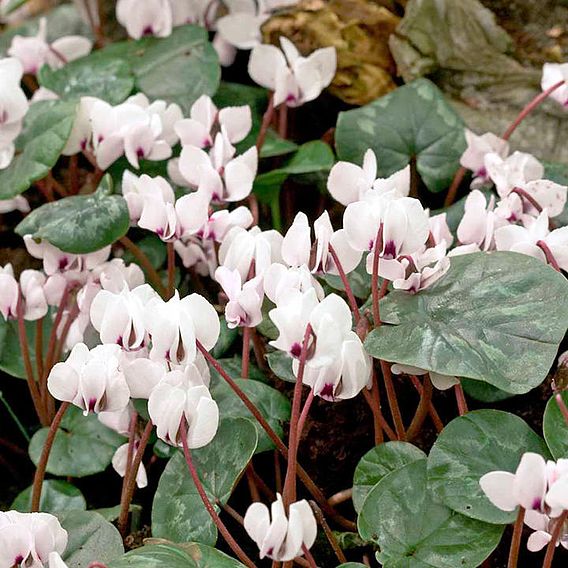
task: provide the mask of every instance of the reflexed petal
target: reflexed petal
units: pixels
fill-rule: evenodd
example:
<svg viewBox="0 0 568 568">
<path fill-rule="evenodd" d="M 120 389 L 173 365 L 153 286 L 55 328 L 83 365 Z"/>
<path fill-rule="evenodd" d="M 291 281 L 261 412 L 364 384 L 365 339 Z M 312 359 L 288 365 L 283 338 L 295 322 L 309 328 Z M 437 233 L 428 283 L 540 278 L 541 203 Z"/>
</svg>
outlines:
<svg viewBox="0 0 568 568">
<path fill-rule="evenodd" d="M 546 463 L 543 457 L 537 454 L 530 452 L 526 452 L 522 457 L 515 474 L 515 479 L 513 483 L 513 492 L 518 504 L 528 510 L 538 510 L 542 508 L 547 486 Z"/>
<path fill-rule="evenodd" d="M 327 182 L 327 189 L 335 200 L 346 206 L 360 199 L 363 193 L 371 187 L 363 169 L 356 165 L 348 162 L 340 161 L 333 166 L 330 172 Z"/>
<path fill-rule="evenodd" d="M 527 549 L 532 552 L 536 552 L 542 550 L 546 546 L 547 546 L 551 539 L 551 535 L 549 533 L 542 531 L 536 531 L 530 535 L 527 541 Z"/>
<path fill-rule="evenodd" d="M 260 549 L 270 526 L 270 515 L 268 507 L 264 504 L 260 502 L 255 502 L 249 506 L 244 517 L 244 528 L 248 534 Z"/>
<path fill-rule="evenodd" d="M 515 479 L 515 475 L 509 472 L 499 471 L 492 471 L 482 476 L 479 482 L 482 489 L 487 497 L 495 506 L 504 511 L 511 511 L 515 510 L 519 503 L 513 491 L 513 484 Z"/>
<path fill-rule="evenodd" d="M 275 90 L 277 74 L 282 72 L 287 66 L 286 60 L 281 50 L 274 46 L 265 44 L 261 44 L 254 47 L 250 55 L 248 66 L 248 71 L 251 78 L 259 85 L 271 90 Z"/>
<path fill-rule="evenodd" d="M 307 217 L 304 213 L 299 212 L 294 219 L 292 224 L 286 233 L 282 242 L 282 257 L 289 266 L 296 267 L 303 265 L 308 265 L 310 260 L 311 242 L 310 234 L 311 232 Z"/>
</svg>

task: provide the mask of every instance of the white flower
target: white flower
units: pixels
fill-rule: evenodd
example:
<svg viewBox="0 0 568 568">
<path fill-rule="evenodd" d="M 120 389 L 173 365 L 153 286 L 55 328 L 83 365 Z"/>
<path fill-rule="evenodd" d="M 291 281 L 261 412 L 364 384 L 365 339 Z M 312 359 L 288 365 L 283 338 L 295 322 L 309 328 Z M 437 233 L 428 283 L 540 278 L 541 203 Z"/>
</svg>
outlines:
<svg viewBox="0 0 568 568">
<path fill-rule="evenodd" d="M 412 366 L 396 363 L 391 366 L 391 372 L 396 375 L 403 374 L 421 376 L 429 373 L 430 378 L 433 386 L 439 390 L 446 390 L 459 383 L 459 379 L 453 376 L 445 375 Z"/>
<path fill-rule="evenodd" d="M 126 28 L 128 35 L 134 39 L 139 39 L 144 36 L 153 35 L 159 37 L 166 37 L 170 35 L 172 31 L 172 12 L 170 3 L 166 0 L 118 0 L 116 4 L 116 17 L 119 23 Z"/>
<path fill-rule="evenodd" d="M 34 36 L 29 37 L 17 35 L 13 38 L 8 51 L 9 55 L 20 60 L 26 74 L 36 74 L 42 66 L 46 64 L 53 68 L 61 68 L 68 62 L 90 54 L 93 45 L 90 40 L 82 36 L 68 36 L 62 37 L 49 44 L 47 40 L 47 18 L 40 18 L 38 33 Z"/>
<path fill-rule="evenodd" d="M 393 191 L 399 197 L 407 197 L 410 189 L 410 167 L 408 166 L 386 178 L 377 178 L 377 162 L 375 153 L 371 148 L 365 152 L 362 168 L 349 162 L 340 161 L 332 167 L 327 182 L 327 188 L 334 199 L 346 206 L 362 199 L 367 191 L 374 190 L 381 194 Z"/>
<path fill-rule="evenodd" d="M 255 274 L 261 276 L 272 263 L 281 261 L 281 248 L 283 238 L 281 234 L 274 230 L 262 231 L 256 226 L 247 231 L 241 227 L 233 227 L 226 235 L 219 249 L 219 263 L 231 270 L 237 269 L 241 275 L 241 279 L 245 280 L 249 272 L 252 261 L 255 261 Z"/>
<path fill-rule="evenodd" d="M 238 326 L 245 327 L 255 327 L 261 322 L 263 318 L 261 310 L 264 297 L 262 279 L 262 277 L 255 277 L 243 283 L 240 275 L 237 270 L 231 270 L 221 265 L 215 272 L 215 278 L 219 283 L 223 289 L 229 300 L 225 308 L 225 316 L 229 328 L 234 328 Z"/>
<path fill-rule="evenodd" d="M 479 136 L 468 129 L 465 129 L 465 136 L 467 143 L 467 147 L 460 159 L 460 164 L 473 172 L 474 180 L 471 187 L 477 187 L 485 184 L 488 180 L 488 174 L 485 165 L 485 156 L 490 153 L 494 153 L 503 159 L 507 157 L 509 150 L 509 146 L 508 142 L 497 136 L 489 132 Z"/>
<path fill-rule="evenodd" d="M 185 373 L 179 370 L 175 370 L 167 373 L 153 390 L 148 401 L 148 411 L 152 420 L 156 426 L 158 437 L 167 443 L 178 446 L 182 445 L 179 430 L 183 420 L 187 420 L 188 430 L 187 444 L 191 448 L 197 448 L 207 445 L 214 437 L 218 428 L 219 414 L 216 402 L 212 399 L 208 389 L 203 383 L 201 376 L 193 366 L 189 366 Z"/>
<path fill-rule="evenodd" d="M 280 36 L 281 50 L 274 46 L 265 44 L 255 46 L 251 53 L 248 66 L 249 75 L 258 84 L 274 92 L 274 107 L 284 103 L 291 107 L 295 107 L 316 99 L 325 88 L 331 83 L 336 71 L 336 50 L 332 47 L 318 49 L 305 58 L 301 56 L 292 42 L 283 36 Z"/>
<path fill-rule="evenodd" d="M 48 568 L 68 568 L 68 566 L 62 559 L 60 555 L 56 552 L 51 552 L 49 556 L 49 561 Z"/>
<path fill-rule="evenodd" d="M 116 345 L 100 345 L 90 350 L 85 344 L 79 343 L 74 347 L 66 361 L 55 365 L 48 376 L 48 387 L 50 392 L 56 399 L 69 402 L 83 409 L 85 416 L 90 412 L 111 411 L 117 411 L 126 407 L 130 399 L 130 392 L 124 376 L 119 367 L 120 346 Z"/>
<path fill-rule="evenodd" d="M 124 477 L 128 468 L 127 466 L 128 460 L 128 452 L 129 444 L 127 443 L 118 447 L 113 456 L 112 461 L 112 465 L 115 471 L 122 477 Z M 136 483 L 139 488 L 143 488 L 147 486 L 148 482 L 146 470 L 144 464 L 141 462 L 137 472 Z M 133 447 L 132 461 L 134 460 L 134 456 L 140 444 L 140 439 L 135 439 Z"/>
<path fill-rule="evenodd" d="M 244 206 L 240 206 L 231 211 L 224 209 L 213 212 L 210 216 L 206 224 L 196 234 L 204 239 L 210 239 L 220 243 L 223 241 L 227 233 L 234 227 L 240 227 L 247 230 L 253 223 L 253 218 L 252 214 L 248 208 Z"/>
<path fill-rule="evenodd" d="M 17 311 L 19 292 L 18 282 L 15 279 L 12 265 L 9 263 L 2 267 L 0 265 L 0 312 L 5 320 L 17 317 Z"/>
<path fill-rule="evenodd" d="M 192 268 L 198 274 L 202 276 L 209 276 L 213 277 L 217 264 L 217 257 L 213 241 L 198 239 L 191 237 L 185 241 L 179 240 L 174 241 L 174 249 L 181 259 L 185 268 Z"/>
<path fill-rule="evenodd" d="M 20 286 L 25 303 L 24 318 L 27 320 L 34 321 L 43 318 L 47 313 L 48 309 L 48 305 L 44 289 L 46 282 L 46 278 L 43 272 L 35 270 L 24 270 L 20 276 Z"/>
<path fill-rule="evenodd" d="M 554 90 L 549 96 L 565 107 L 568 105 L 568 86 L 565 81 L 568 79 L 568 64 L 566 63 L 561 64 L 549 63 L 545 63 L 543 66 L 543 72 L 541 82 L 541 87 L 544 92 L 563 80 L 565 83 Z"/>
<path fill-rule="evenodd" d="M 42 568 L 50 560 L 52 553 L 62 554 L 67 546 L 68 536 L 67 531 L 63 529 L 55 516 L 45 513 L 22 513 L 15 511 L 0 512 L 0 566 L 7 568 L 18 566 L 29 568 Z"/>
<path fill-rule="evenodd" d="M 303 265 L 297 268 L 291 268 L 279 263 L 274 263 L 264 272 L 264 290 L 267 297 L 274 303 L 278 305 L 286 298 L 291 290 L 295 290 L 299 292 L 303 293 L 311 289 L 315 290 L 317 299 L 321 301 L 325 295 L 323 288 L 309 270 L 307 266 Z"/>
<path fill-rule="evenodd" d="M 254 503 L 248 508 L 244 518 L 244 528 L 259 548 L 259 554 L 261 559 L 265 557 L 280 561 L 289 561 L 303 554 L 302 547 L 311 548 L 317 536 L 317 524 L 312 510 L 306 500 L 298 501 L 290 504 L 287 517 L 281 495 L 277 493 L 277 500 L 272 503 L 270 511 L 267 506 L 259 502 Z"/>
<path fill-rule="evenodd" d="M 14 141 L 20 133 L 23 119 L 28 110 L 28 102 L 25 94 L 20 85 L 24 69 L 18 59 L 12 58 L 0 59 L 0 170 L 5 169 L 11 163 L 15 152 Z"/>
<path fill-rule="evenodd" d="M 26 213 L 30 211 L 30 207 L 28 202 L 26 198 L 20 195 L 19 195 L 11 199 L 5 200 L 0 200 L 0 214 L 7 213 L 11 212 L 16 210 L 21 212 Z"/>
<path fill-rule="evenodd" d="M 196 359 L 196 339 L 208 350 L 212 349 L 216 343 L 220 332 L 220 325 L 219 318 L 214 308 L 204 297 L 197 294 L 192 294 L 181 299 L 177 291 L 175 295 L 166 302 L 158 298 L 151 300 L 146 307 L 146 328 L 151 337 L 152 344 L 150 352 L 150 359 L 157 361 L 167 361 L 175 364 L 190 363 Z"/>
</svg>

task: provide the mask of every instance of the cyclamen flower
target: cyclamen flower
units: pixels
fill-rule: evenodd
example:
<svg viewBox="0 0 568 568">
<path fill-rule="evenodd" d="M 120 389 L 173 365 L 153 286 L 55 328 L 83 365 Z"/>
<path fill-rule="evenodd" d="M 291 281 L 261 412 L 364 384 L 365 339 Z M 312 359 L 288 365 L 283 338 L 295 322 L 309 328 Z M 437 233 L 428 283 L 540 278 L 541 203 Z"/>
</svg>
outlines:
<svg viewBox="0 0 568 568">
<path fill-rule="evenodd" d="M 213 212 L 204 226 L 198 231 L 197 236 L 206 239 L 211 239 L 219 243 L 223 241 L 227 233 L 234 227 L 240 227 L 247 230 L 253 223 L 253 218 L 252 214 L 246 206 L 241 206 L 231 211 L 224 209 Z"/>
<path fill-rule="evenodd" d="M 112 461 L 112 465 L 115 471 L 122 477 L 124 477 L 128 468 L 128 452 L 129 444 L 127 443 L 118 447 L 113 456 Z M 147 486 L 148 482 L 146 470 L 144 464 L 141 462 L 138 469 L 136 479 L 136 483 L 139 488 L 143 488 Z M 133 447 L 133 458 L 140 444 L 140 440 L 136 438 Z"/>
<path fill-rule="evenodd" d="M 38 33 L 34 36 L 30 37 L 18 35 L 14 37 L 8 50 L 9 55 L 21 61 L 25 74 L 36 74 L 45 63 L 52 68 L 60 68 L 69 62 L 87 55 L 91 52 L 93 44 L 90 40 L 82 36 L 68 36 L 62 37 L 49 44 L 47 40 L 47 18 L 40 18 Z"/>
<path fill-rule="evenodd" d="M 63 554 L 67 545 L 68 537 L 67 531 L 63 529 L 55 516 L 45 513 L 22 513 L 15 511 L 0 512 L 0 566 L 8 568 L 23 566 L 27 568 L 43 568 L 47 562 L 52 562 L 52 553 Z"/>
<path fill-rule="evenodd" d="M 167 373 L 153 390 L 148 401 L 148 412 L 157 429 L 157 436 L 167 443 L 177 446 L 183 446 L 180 437 L 180 428 L 184 419 L 188 424 L 187 443 L 190 448 L 198 448 L 207 445 L 214 437 L 217 431 L 219 419 L 219 412 L 216 404 L 195 368 L 189 366 L 190 372 L 185 373 L 179 370 L 175 370 Z"/>
<path fill-rule="evenodd" d="M 35 270 L 24 270 L 20 276 L 20 287 L 22 292 L 22 296 L 25 303 L 24 319 L 32 321 L 38 320 L 42 318 L 47 314 L 48 308 L 48 304 L 44 288 L 46 283 L 46 278 L 43 272 Z"/>
<path fill-rule="evenodd" d="M 146 320 L 146 328 L 150 335 L 152 343 L 150 354 L 150 359 L 157 361 L 167 361 L 175 364 L 190 363 L 196 360 L 196 339 L 200 342 L 206 350 L 212 349 L 216 343 L 220 332 L 220 325 L 219 318 L 214 308 L 204 297 L 197 294 L 192 294 L 181 299 L 177 290 L 174 296 L 166 302 L 156 297 L 148 303 L 145 310 Z"/>
<path fill-rule="evenodd" d="M 365 152 L 362 168 L 349 162 L 339 161 L 332 167 L 327 182 L 327 188 L 334 199 L 346 206 L 362 199 L 368 191 L 374 190 L 381 194 L 394 191 L 398 197 L 407 197 L 410 189 L 410 167 L 408 166 L 386 178 L 377 178 L 377 162 L 375 153 L 371 148 Z"/>
<path fill-rule="evenodd" d="M 505 160 L 509 151 L 509 145 L 507 141 L 489 132 L 479 136 L 468 129 L 465 129 L 465 136 L 467 143 L 467 147 L 460 159 L 460 164 L 473 172 L 474 179 L 471 184 L 472 188 L 476 188 L 488 182 L 489 178 L 485 163 L 485 158 L 487 154 L 493 153 Z"/>
<path fill-rule="evenodd" d="M 90 350 L 85 344 L 79 343 L 74 347 L 66 361 L 55 365 L 48 376 L 48 389 L 55 399 L 70 402 L 83 410 L 86 416 L 89 412 L 112 411 L 122 410 L 128 405 L 130 398 L 130 392 L 124 376 L 119 367 L 120 346 L 116 345 L 100 345 Z"/>
<path fill-rule="evenodd" d="M 535 257 L 544 262 L 568 271 L 568 227 L 561 227 L 550 232 L 547 211 L 545 210 L 539 215 L 537 219 L 529 218 L 525 221 L 525 226 L 510 225 L 499 228 L 495 233 L 495 241 L 497 250 L 517 252 Z"/>
<path fill-rule="evenodd" d="M 213 277 L 217 264 L 217 256 L 213 241 L 192 237 L 188 239 L 174 241 L 174 248 L 181 260 L 184 267 L 193 269 L 199 275 Z"/>
<path fill-rule="evenodd" d="M 249 506 L 244 518 L 244 527 L 248 534 L 255 542 L 259 548 L 259 555 L 261 559 L 267 557 L 279 561 L 289 561 L 303 555 L 302 547 L 311 548 L 317 536 L 317 524 L 312 510 L 307 501 L 303 500 L 291 503 L 287 516 L 284 507 L 281 494 L 277 494 L 277 500 L 271 504 L 270 512 L 265 504 L 257 502 Z"/>
<path fill-rule="evenodd" d="M 283 260 L 290 266 L 295 267 L 306 265 L 314 272 L 338 274 L 337 268 L 329 250 L 331 245 L 335 251 L 344 271 L 348 273 L 355 269 L 361 260 L 361 252 L 351 248 L 344 229 L 334 232 L 327 210 L 314 222 L 315 241 L 313 247 L 311 241 L 311 232 L 307 216 L 301 212 L 296 215 L 292 225 L 284 237 L 281 251 Z"/>
<path fill-rule="evenodd" d="M 230 270 L 222 265 L 215 271 L 215 278 L 219 283 L 223 289 L 229 300 L 225 308 L 225 317 L 229 328 L 234 328 L 238 326 L 245 327 L 255 327 L 261 322 L 263 318 L 261 310 L 264 297 L 262 277 L 255 277 L 243 283 L 238 270 Z"/>
<path fill-rule="evenodd" d="M 69 568 L 68 566 L 57 552 L 52 552 L 49 556 L 48 564 L 48 568 Z M 143 467 L 142 464 L 141 467 Z"/>
<path fill-rule="evenodd" d="M 549 63 L 545 63 L 543 66 L 543 70 L 541 82 L 541 87 L 544 92 L 563 80 L 564 84 L 555 89 L 549 96 L 551 98 L 565 107 L 568 106 L 568 85 L 565 83 L 568 78 L 568 64 L 566 63 L 561 64 Z"/>
<path fill-rule="evenodd" d="M 26 213 L 30 211 L 30 207 L 28 202 L 26 198 L 20 195 L 19 195 L 11 199 L 5 200 L 0 200 L 0 214 L 7 213 L 14 211 L 19 211 L 23 213 Z"/>
<path fill-rule="evenodd" d="M 255 273 L 260 276 L 264 274 L 265 270 L 272 264 L 276 262 L 281 262 L 281 250 L 283 237 L 280 233 L 274 230 L 262 231 L 256 226 L 247 231 L 240 227 L 233 227 L 226 235 L 219 249 L 219 263 L 231 270 L 236 269 L 240 273 L 242 281 L 246 279 L 253 259 L 255 263 Z"/>
<path fill-rule="evenodd" d="M 305 265 L 290 268 L 280 263 L 273 263 L 264 273 L 264 291 L 267 297 L 274 303 L 278 305 L 285 300 L 289 293 L 293 290 L 304 293 L 311 289 L 314 289 L 317 299 L 321 301 L 325 296 L 324 290 L 320 284 Z"/>
<path fill-rule="evenodd" d="M 25 94 L 19 85 L 23 75 L 23 67 L 17 58 L 0 58 L 0 170 L 5 169 L 11 163 L 15 152 L 14 141 L 21 132 L 23 119 L 28 110 L 28 102 Z"/>
<path fill-rule="evenodd" d="M 170 35 L 172 31 L 172 13 L 170 3 L 166 0 L 118 0 L 116 4 L 116 17 L 119 23 L 125 27 L 129 36 L 134 39 L 140 39 L 141 37 L 151 35 L 159 37 L 166 37 Z"/>
<path fill-rule="evenodd" d="M 0 265 L 0 290 L 2 290 L 2 294 L 0 296 L 0 312 L 5 320 L 17 317 L 17 312 L 19 293 L 18 283 L 14 276 L 13 266 L 9 263 L 2 267 Z"/>
<path fill-rule="evenodd" d="M 210 97 L 202 94 L 192 106 L 190 112 L 190 118 L 177 121 L 174 127 L 182 146 L 189 145 L 201 148 L 212 147 L 216 131 L 224 130 L 230 143 L 235 144 L 243 140 L 251 130 L 252 124 L 252 117 L 249 105 L 233 107 L 227 107 L 220 110 L 216 107 Z"/>
<path fill-rule="evenodd" d="M 317 49 L 306 58 L 302 57 L 292 42 L 282 35 L 280 38 L 281 50 L 274 46 L 265 44 L 255 46 L 251 53 L 248 66 L 249 74 L 254 81 L 261 86 L 274 91 L 274 107 L 284 103 L 291 107 L 296 107 L 317 98 L 326 87 L 331 83 L 335 74 L 337 62 L 336 49 L 332 47 Z"/>
</svg>

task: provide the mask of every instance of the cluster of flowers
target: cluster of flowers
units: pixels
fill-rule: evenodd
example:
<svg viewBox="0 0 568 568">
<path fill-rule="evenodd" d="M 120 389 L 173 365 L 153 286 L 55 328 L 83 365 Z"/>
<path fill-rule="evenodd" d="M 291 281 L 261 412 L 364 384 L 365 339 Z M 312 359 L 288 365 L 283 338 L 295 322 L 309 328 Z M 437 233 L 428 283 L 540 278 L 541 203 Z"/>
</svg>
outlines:
<svg viewBox="0 0 568 568">
<path fill-rule="evenodd" d="M 22 513 L 15 511 L 0 512 L 0 548 L 1 554 L 0 565 L 7 568 L 23 566 L 27 568 L 42 568 L 47 565 L 51 568 L 67 568 L 61 557 L 67 547 L 68 537 L 67 531 L 63 529 L 55 516 L 45 513 Z"/>
<path fill-rule="evenodd" d="M 527 540 L 527 548 L 531 551 L 539 551 L 551 541 L 554 527 L 562 513 L 568 509 L 568 460 L 548 461 L 538 454 L 528 452 L 523 455 L 515 473 L 500 471 L 493 471 L 486 474 L 480 479 L 480 486 L 490 501 L 498 508 L 504 511 L 513 511 L 519 507 L 525 508 L 524 523 L 534 531 Z M 568 549 L 568 529 L 563 526 L 560 531 L 557 543 Z"/>
</svg>

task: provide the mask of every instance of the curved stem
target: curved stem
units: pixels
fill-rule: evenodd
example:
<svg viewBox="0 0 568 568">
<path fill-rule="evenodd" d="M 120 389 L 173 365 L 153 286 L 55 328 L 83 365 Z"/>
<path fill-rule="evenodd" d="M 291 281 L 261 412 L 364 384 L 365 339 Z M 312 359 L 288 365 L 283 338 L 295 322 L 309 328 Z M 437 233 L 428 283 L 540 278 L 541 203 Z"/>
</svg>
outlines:
<svg viewBox="0 0 568 568">
<path fill-rule="evenodd" d="M 432 421 L 438 433 L 442 432 L 444 425 L 437 412 L 431 399 L 430 401 L 429 406 L 429 414 Z M 423 391 L 423 387 L 420 383 L 416 376 L 411 376 L 411 380 L 417 392 L 421 395 Z"/>
<path fill-rule="evenodd" d="M 554 255 L 544 240 L 539 240 L 536 244 L 543 252 L 548 264 L 554 268 L 557 272 L 561 272 L 561 269 Z"/>
<path fill-rule="evenodd" d="M 71 404 L 68 402 L 63 402 L 56 414 L 50 426 L 42 451 L 36 470 L 33 483 L 32 490 L 31 512 L 38 512 L 39 509 L 43 482 L 49 457 L 56 435 L 57 431 L 67 409 Z"/>
<path fill-rule="evenodd" d="M 461 166 L 456 172 L 453 179 L 445 199 L 444 203 L 444 207 L 448 207 L 454 202 L 459 188 L 464 178 L 467 171 L 465 167 Z"/>
<path fill-rule="evenodd" d="M 308 354 L 309 342 L 312 335 L 312 329 L 311 324 L 307 324 L 303 337 L 299 365 L 294 391 L 290 424 L 288 461 L 283 492 L 283 497 L 284 505 L 287 509 L 291 503 L 295 501 L 296 497 L 296 478 L 297 456 L 299 440 L 299 434 L 298 430 L 300 415 L 304 372 Z"/>
<path fill-rule="evenodd" d="M 364 388 L 362 392 L 373 414 L 375 426 L 375 444 L 377 445 L 384 441 L 383 430 L 391 442 L 397 440 L 397 435 L 387 422 L 379 408 L 377 409 L 376 401 L 370 391 Z"/>
<path fill-rule="evenodd" d="M 423 380 L 422 391 L 420 394 L 420 400 L 416 412 L 408 429 L 406 435 L 407 440 L 409 441 L 415 437 L 420 431 L 428 414 L 432 397 L 433 390 L 431 381 L 427 373 Z"/>
<path fill-rule="evenodd" d="M 311 568 L 318 568 L 314 558 L 309 550 L 305 545 L 306 544 L 302 544 L 302 550 L 310 567 Z"/>
<path fill-rule="evenodd" d="M 522 535 L 523 526 L 525 514 L 525 509 L 520 506 L 514 527 L 512 539 L 510 549 L 508 561 L 507 568 L 517 568 L 519 552 Z"/>
<path fill-rule="evenodd" d="M 331 530 L 321 510 L 314 501 L 310 501 L 309 503 L 313 511 L 316 518 L 323 530 L 337 558 L 340 563 L 346 563 L 347 560 L 335 536 Z"/>
<path fill-rule="evenodd" d="M 175 252 L 174 245 L 173 241 L 169 241 L 166 246 L 167 250 L 167 277 L 168 279 L 167 294 L 169 300 L 172 296 L 173 297 L 175 289 Z"/>
<path fill-rule="evenodd" d="M 526 105 L 508 128 L 501 138 L 507 141 L 522 121 L 536 108 L 545 100 L 547 99 L 549 95 L 565 83 L 566 81 L 562 80 L 548 88 L 548 89 L 540 93 L 536 96 Z"/>
<path fill-rule="evenodd" d="M 243 563 L 250 568 L 257 568 L 252 561 L 241 548 L 229 532 L 212 505 L 207 495 L 199 477 L 198 473 L 192 460 L 191 453 L 187 441 L 187 424 L 183 419 L 180 429 L 184 455 L 192 478 L 203 503 L 205 507 L 219 531 L 227 543 L 239 559 Z"/>
<path fill-rule="evenodd" d="M 279 437 L 249 398 L 228 374 L 215 358 L 205 349 L 197 339 L 196 344 L 198 349 L 204 356 L 208 362 L 219 374 L 243 403 L 260 425 L 274 444 L 281 455 L 288 460 L 288 449 Z M 352 531 L 356 529 L 356 524 L 340 515 L 333 507 L 329 505 L 325 496 L 302 467 L 298 464 L 297 468 L 298 476 L 311 494 L 325 513 L 336 521 L 342 527 Z"/>
<path fill-rule="evenodd" d="M 299 443 L 305 424 L 310 409 L 314 399 L 314 392 L 311 388 L 305 402 L 304 401 L 304 406 L 300 415 L 298 422 L 297 430 L 298 442 Z"/>
<path fill-rule="evenodd" d="M 167 290 L 163 284 L 159 275 L 153 266 L 146 254 L 134 243 L 126 236 L 122 236 L 118 241 L 134 256 L 146 273 L 148 278 L 154 287 L 162 297 L 162 298 L 167 299 Z"/>
<path fill-rule="evenodd" d="M 329 244 L 329 250 L 338 272 L 346 293 L 356 324 L 360 321 L 361 317 L 359 309 L 351 286 L 348 280 L 339 258 L 335 250 L 331 244 Z"/>
<path fill-rule="evenodd" d="M 137 474 L 147 445 L 152 431 L 153 425 L 151 420 L 147 423 L 132 463 L 131 467 L 127 467 L 126 475 L 128 476 L 128 480 L 121 503 L 121 508 L 118 523 L 118 527 L 123 537 L 126 535 L 130 505 L 135 491 Z"/>
<path fill-rule="evenodd" d="M 468 412 L 468 408 L 463 388 L 460 381 L 460 383 L 455 384 L 454 388 L 458 409 L 460 416 L 462 416 Z"/>
<path fill-rule="evenodd" d="M 551 568 L 553 559 L 560 536 L 563 529 L 564 523 L 568 515 L 568 510 L 565 510 L 560 516 L 556 522 L 552 533 L 551 534 L 551 539 L 548 545 L 546 550 L 546 554 L 541 568 Z"/>
<path fill-rule="evenodd" d="M 380 365 L 386 389 L 389 406 L 395 427 L 398 440 L 403 440 L 406 438 L 406 434 L 402 418 L 396 392 L 392 378 L 391 370 L 389 365 L 385 360 L 380 360 Z"/>
</svg>

